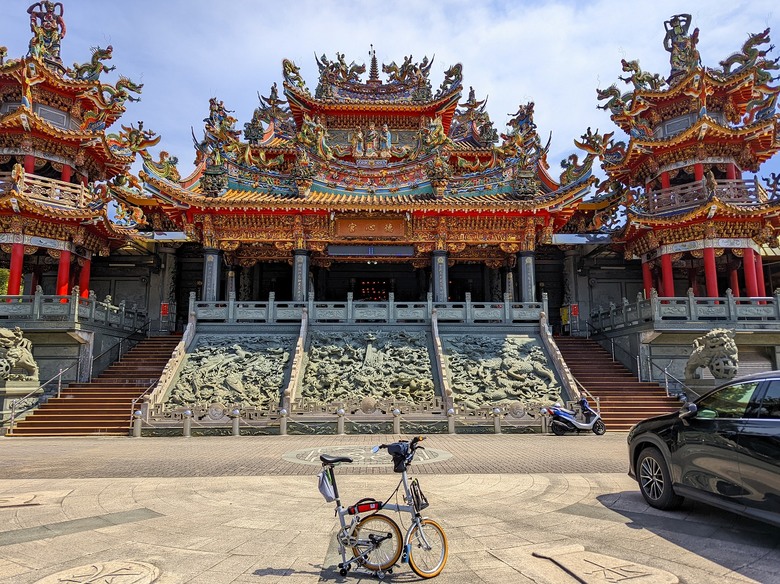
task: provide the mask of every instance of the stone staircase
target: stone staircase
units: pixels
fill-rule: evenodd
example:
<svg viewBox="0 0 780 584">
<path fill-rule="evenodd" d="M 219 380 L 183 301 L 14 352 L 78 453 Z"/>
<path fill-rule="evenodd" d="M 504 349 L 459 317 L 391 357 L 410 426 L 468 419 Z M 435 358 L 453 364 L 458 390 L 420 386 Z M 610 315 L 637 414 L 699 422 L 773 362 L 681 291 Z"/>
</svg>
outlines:
<svg viewBox="0 0 780 584">
<path fill-rule="evenodd" d="M 599 398 L 601 414 L 608 431 L 626 431 L 635 423 L 645 418 L 672 412 L 678 410 L 681 404 L 677 399 L 667 397 L 664 388 L 653 382 L 639 382 L 634 374 L 617 361 L 613 362 L 611 354 L 595 341 L 586 338 L 561 336 L 554 339 L 574 378 L 595 397 Z"/>
<path fill-rule="evenodd" d="M 111 365 L 98 377 L 87 383 L 74 383 L 63 389 L 59 398 L 52 398 L 15 425 L 12 436 L 30 437 L 39 436 L 129 435 L 132 401 L 140 395 L 159 378 L 174 349 L 181 339 L 180 334 L 163 337 L 154 337 L 143 340 L 126 353 L 122 360 Z"/>
</svg>

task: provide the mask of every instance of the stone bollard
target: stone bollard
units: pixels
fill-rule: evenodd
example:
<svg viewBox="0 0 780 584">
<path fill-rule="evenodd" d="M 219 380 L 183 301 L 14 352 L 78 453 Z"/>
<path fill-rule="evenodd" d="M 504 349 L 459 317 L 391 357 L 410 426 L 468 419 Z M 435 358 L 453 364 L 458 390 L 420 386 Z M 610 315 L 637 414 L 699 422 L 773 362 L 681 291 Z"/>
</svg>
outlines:
<svg viewBox="0 0 780 584">
<path fill-rule="evenodd" d="M 397 408 L 392 411 L 393 419 L 393 433 L 397 435 L 401 433 L 400 428 L 400 416 L 401 412 Z"/>
<path fill-rule="evenodd" d="M 492 413 L 494 417 L 494 434 L 501 434 L 501 410 L 498 408 L 494 408 Z"/>
<path fill-rule="evenodd" d="M 345 411 L 340 408 L 337 412 L 337 435 L 345 435 L 345 430 L 344 421 Z"/>
<path fill-rule="evenodd" d="M 133 437 L 136 438 L 141 437 L 142 423 L 142 413 L 140 410 L 136 410 L 133 414 Z"/>
<path fill-rule="evenodd" d="M 232 420 L 232 436 L 240 436 L 240 410 L 234 409 L 231 414 Z"/>
<path fill-rule="evenodd" d="M 184 417 L 183 424 L 183 437 L 191 437 L 192 412 L 191 410 L 185 410 L 183 413 Z"/>
<path fill-rule="evenodd" d="M 447 410 L 448 426 L 448 434 L 455 434 L 455 410 L 451 408 Z"/>
<path fill-rule="evenodd" d="M 549 417 L 545 414 L 544 413 L 541 417 L 541 433 L 546 434 L 550 433 L 550 421 Z"/>
<path fill-rule="evenodd" d="M 280 425 L 280 435 L 284 436 L 287 435 L 287 420 L 288 422 L 287 415 L 288 413 L 286 409 L 282 408 L 279 413 L 280 415 L 279 421 Z"/>
</svg>

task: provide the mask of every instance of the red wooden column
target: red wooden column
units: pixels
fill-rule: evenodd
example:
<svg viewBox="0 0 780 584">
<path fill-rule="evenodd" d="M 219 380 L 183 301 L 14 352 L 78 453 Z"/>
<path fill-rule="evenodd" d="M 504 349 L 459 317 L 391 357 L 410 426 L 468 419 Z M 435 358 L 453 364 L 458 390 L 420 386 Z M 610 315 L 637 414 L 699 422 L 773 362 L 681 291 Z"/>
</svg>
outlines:
<svg viewBox="0 0 780 584">
<path fill-rule="evenodd" d="M 726 165 L 726 174 L 727 174 L 726 178 L 730 180 L 733 180 L 737 178 L 736 174 L 736 166 L 734 163 L 730 163 Z"/>
<path fill-rule="evenodd" d="M 61 174 L 61 180 L 64 182 L 70 182 L 72 174 L 72 169 L 69 165 L 65 164 L 63 164 L 63 166 Z"/>
<path fill-rule="evenodd" d="M 766 290 L 763 269 L 763 262 L 760 253 L 755 253 L 755 270 L 756 274 L 757 286 L 759 296 L 766 296 Z"/>
<path fill-rule="evenodd" d="M 694 177 L 696 181 L 702 181 L 704 176 L 703 165 L 702 163 L 695 163 L 694 166 Z"/>
<path fill-rule="evenodd" d="M 89 297 L 89 287 L 91 267 L 91 258 L 87 258 L 83 260 L 79 277 L 79 293 L 80 297 L 85 299 Z"/>
<path fill-rule="evenodd" d="M 701 295 L 699 286 L 698 277 L 699 270 L 696 268 L 688 268 L 688 275 L 689 287 L 692 291 L 693 295 L 697 297 Z"/>
<path fill-rule="evenodd" d="M 706 288 L 706 293 L 708 297 L 718 297 L 719 294 L 717 280 L 717 273 L 714 248 L 708 247 L 703 250 L 704 265 Z"/>
<path fill-rule="evenodd" d="M 60 253 L 56 287 L 56 295 L 67 295 L 69 291 L 70 265 L 71 261 L 71 254 L 70 250 L 62 250 Z"/>
<path fill-rule="evenodd" d="M 748 297 L 755 297 L 759 295 L 756 275 L 755 256 L 754 252 L 752 248 L 745 248 L 743 251 L 743 267 L 745 275 L 745 280 Z"/>
<path fill-rule="evenodd" d="M 740 286 L 738 272 L 736 268 L 730 268 L 730 286 L 734 297 L 740 297 Z"/>
<path fill-rule="evenodd" d="M 661 257 L 661 268 L 662 276 L 663 296 L 668 297 L 674 297 L 674 284 L 672 264 L 672 259 L 670 254 L 663 254 Z"/>
<path fill-rule="evenodd" d="M 661 180 L 661 185 L 662 189 L 666 189 L 670 187 L 670 179 L 668 171 L 663 171 L 660 176 Z"/>
<path fill-rule="evenodd" d="M 651 291 L 653 287 L 653 278 L 649 263 L 643 261 L 642 266 L 643 281 L 645 298 L 649 299 L 651 295 Z"/>
<path fill-rule="evenodd" d="M 35 157 L 32 155 L 24 155 L 24 168 L 25 172 L 30 174 L 34 173 L 35 167 Z"/>
<path fill-rule="evenodd" d="M 21 243 L 13 243 L 12 246 L 10 262 L 10 270 L 7 289 L 7 295 L 20 295 L 23 268 L 24 254 L 24 245 Z"/>
</svg>

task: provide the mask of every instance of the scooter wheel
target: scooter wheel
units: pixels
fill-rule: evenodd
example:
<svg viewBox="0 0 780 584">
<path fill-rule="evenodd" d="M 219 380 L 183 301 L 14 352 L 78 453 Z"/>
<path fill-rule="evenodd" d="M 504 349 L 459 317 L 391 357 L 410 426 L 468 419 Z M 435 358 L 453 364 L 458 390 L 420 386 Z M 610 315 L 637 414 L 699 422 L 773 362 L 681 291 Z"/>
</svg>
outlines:
<svg viewBox="0 0 780 584">
<path fill-rule="evenodd" d="M 562 423 L 556 420 L 554 420 L 551 425 L 553 433 L 558 436 L 563 436 L 567 431 L 567 427 Z"/>
<path fill-rule="evenodd" d="M 339 570 L 339 574 L 343 577 L 347 576 L 348 572 L 348 570 L 343 568 Z"/>
<path fill-rule="evenodd" d="M 605 433 L 606 429 L 605 425 L 602 420 L 597 420 L 594 425 L 593 428 L 593 432 L 597 435 L 602 435 Z"/>
</svg>

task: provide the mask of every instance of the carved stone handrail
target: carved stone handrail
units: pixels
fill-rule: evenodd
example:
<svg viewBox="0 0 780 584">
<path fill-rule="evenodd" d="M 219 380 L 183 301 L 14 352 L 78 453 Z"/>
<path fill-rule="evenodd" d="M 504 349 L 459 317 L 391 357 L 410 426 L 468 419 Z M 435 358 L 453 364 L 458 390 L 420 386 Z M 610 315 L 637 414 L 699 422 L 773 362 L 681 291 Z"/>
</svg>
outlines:
<svg viewBox="0 0 780 584">
<path fill-rule="evenodd" d="M 445 402 L 445 409 L 448 410 L 454 406 L 452 387 L 448 368 L 447 368 L 440 336 L 439 331 L 437 314 L 437 310 L 433 308 L 431 321 L 432 335 L 432 340 L 435 359 L 435 364 Z"/>
<path fill-rule="evenodd" d="M 299 392 L 302 379 L 302 374 L 305 358 L 305 343 L 308 333 L 308 311 L 304 308 L 302 312 L 301 325 L 298 338 L 296 342 L 295 350 L 291 366 L 291 372 L 289 381 L 287 386 L 283 392 L 281 407 L 285 409 L 289 413 L 292 400 L 296 398 Z"/>
<path fill-rule="evenodd" d="M 134 304 L 131 309 L 126 308 L 123 302 L 118 306 L 111 304 L 109 298 L 101 302 L 92 296 L 85 298 L 80 298 L 78 288 L 68 295 L 45 295 L 39 289 L 35 295 L 8 295 L 0 296 L 0 319 L 11 321 L 59 321 L 89 323 L 129 330 L 133 330 L 146 321 L 146 313 L 138 310 Z"/>
<path fill-rule="evenodd" d="M 570 399 L 576 399 L 580 394 L 577 383 L 564 359 L 551 333 L 546 313 L 542 313 L 540 317 L 540 333 L 542 342 L 552 362 L 554 368 L 560 377 L 562 383 Z"/>
<path fill-rule="evenodd" d="M 696 297 L 690 289 L 686 297 L 659 297 L 653 289 L 650 299 L 644 299 L 641 292 L 634 303 L 624 298 L 621 305 L 611 305 L 607 308 L 599 307 L 591 313 L 591 322 L 594 332 L 605 332 L 648 323 L 660 324 L 678 322 L 683 322 L 689 326 L 698 323 L 708 326 L 715 322 L 719 326 L 728 328 L 743 327 L 761 323 L 762 328 L 780 328 L 780 289 L 775 290 L 772 297 L 735 297 L 729 288 L 725 297 Z"/>
<path fill-rule="evenodd" d="M 547 298 L 545 293 L 541 302 L 511 302 L 507 295 L 502 302 L 472 302 L 469 293 L 463 302 L 434 303 L 430 298 L 426 301 L 408 302 L 396 302 L 393 295 L 385 302 L 354 301 L 350 292 L 346 301 L 328 302 L 311 300 L 307 302 L 285 301 L 276 301 L 272 294 L 266 302 L 228 300 L 224 301 L 208 302 L 191 300 L 190 308 L 198 323 L 230 324 L 237 323 L 288 323 L 300 322 L 305 308 L 310 323 L 417 323 L 426 324 L 431 322 L 433 309 L 437 310 L 437 321 L 451 323 L 498 323 L 502 324 L 538 322 L 540 314 L 546 311 Z"/>
<path fill-rule="evenodd" d="M 639 201 L 637 206 L 647 213 L 665 212 L 688 208 L 707 201 L 712 193 L 722 201 L 731 204 L 749 206 L 761 204 L 768 200 L 768 196 L 755 177 L 754 179 L 725 179 L 717 180 L 715 184 L 714 193 L 710 192 L 705 179 L 662 189 L 646 191 L 644 197 Z"/>
<path fill-rule="evenodd" d="M 194 338 L 196 328 L 195 323 L 191 321 L 186 326 L 181 340 L 174 349 L 169 360 L 164 367 L 161 376 L 154 387 L 144 398 L 145 402 L 142 413 L 145 420 L 148 416 L 149 406 L 154 407 L 162 403 L 185 360 L 188 348 Z"/>
</svg>

